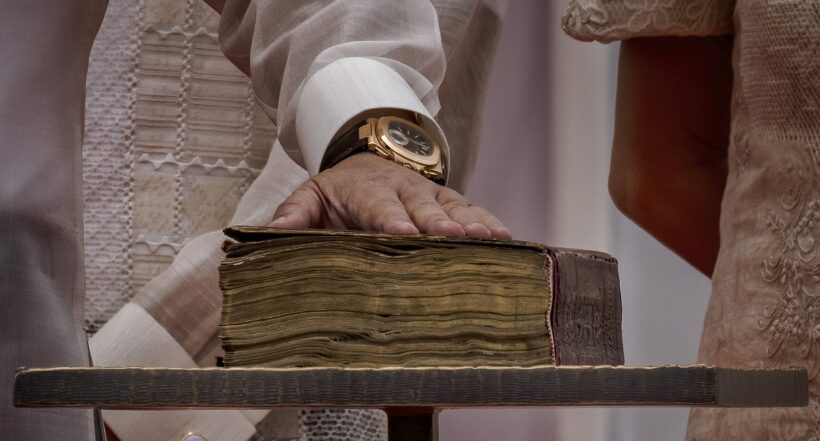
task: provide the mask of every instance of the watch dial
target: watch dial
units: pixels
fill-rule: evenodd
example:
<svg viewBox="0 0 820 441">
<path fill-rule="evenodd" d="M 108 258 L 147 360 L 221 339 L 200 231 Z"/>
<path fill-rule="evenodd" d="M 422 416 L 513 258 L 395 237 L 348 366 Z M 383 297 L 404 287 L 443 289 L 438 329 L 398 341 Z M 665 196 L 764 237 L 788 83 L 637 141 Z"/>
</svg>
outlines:
<svg viewBox="0 0 820 441">
<path fill-rule="evenodd" d="M 431 156 L 434 152 L 433 144 L 429 138 L 423 133 L 411 126 L 395 121 L 390 121 L 388 127 L 388 134 L 390 141 L 399 147 L 412 153 L 421 156 Z"/>
</svg>

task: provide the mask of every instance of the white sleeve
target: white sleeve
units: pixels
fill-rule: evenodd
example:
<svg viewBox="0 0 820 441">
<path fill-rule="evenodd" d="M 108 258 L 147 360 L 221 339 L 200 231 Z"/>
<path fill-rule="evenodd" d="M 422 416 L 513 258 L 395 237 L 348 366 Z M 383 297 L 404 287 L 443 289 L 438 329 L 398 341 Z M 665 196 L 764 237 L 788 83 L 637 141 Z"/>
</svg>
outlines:
<svg viewBox="0 0 820 441">
<path fill-rule="evenodd" d="M 301 1 L 296 8 L 291 0 L 228 0 L 214 6 L 221 11 L 220 37 L 225 55 L 250 76 L 257 98 L 278 127 L 278 138 L 286 152 L 312 175 L 317 172 L 328 143 L 341 127 L 359 115 L 376 109 L 393 108 L 413 111 L 419 115 L 423 126 L 433 134 L 448 153 L 443 133 L 433 118 L 440 108 L 437 93 L 445 72 L 445 59 L 436 11 L 429 1 L 409 0 Z"/>
</svg>

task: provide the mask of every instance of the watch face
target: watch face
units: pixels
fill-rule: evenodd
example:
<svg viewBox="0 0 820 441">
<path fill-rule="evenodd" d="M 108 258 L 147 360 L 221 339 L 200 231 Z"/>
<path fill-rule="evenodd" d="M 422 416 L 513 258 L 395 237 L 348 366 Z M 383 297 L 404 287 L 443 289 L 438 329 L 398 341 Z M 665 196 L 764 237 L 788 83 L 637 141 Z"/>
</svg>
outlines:
<svg viewBox="0 0 820 441">
<path fill-rule="evenodd" d="M 425 157 L 429 157 L 433 155 L 435 151 L 432 141 L 428 138 L 426 134 L 414 127 L 395 120 L 391 120 L 388 125 L 387 130 L 387 137 L 394 145 L 415 155 Z"/>
</svg>

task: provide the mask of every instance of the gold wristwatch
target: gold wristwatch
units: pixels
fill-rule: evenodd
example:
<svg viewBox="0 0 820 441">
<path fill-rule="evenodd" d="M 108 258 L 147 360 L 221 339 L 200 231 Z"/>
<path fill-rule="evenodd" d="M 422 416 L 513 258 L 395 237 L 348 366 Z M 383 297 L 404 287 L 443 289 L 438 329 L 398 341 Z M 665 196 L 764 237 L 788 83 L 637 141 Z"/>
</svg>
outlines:
<svg viewBox="0 0 820 441">
<path fill-rule="evenodd" d="M 394 116 L 387 116 L 378 118 L 368 118 L 364 123 L 357 125 L 337 138 L 329 147 L 322 162 L 320 171 L 332 167 L 353 154 L 368 150 L 384 158 L 411 169 L 442 185 L 446 184 L 446 168 L 445 159 L 440 146 L 428 132 L 417 124 L 406 119 Z"/>
</svg>

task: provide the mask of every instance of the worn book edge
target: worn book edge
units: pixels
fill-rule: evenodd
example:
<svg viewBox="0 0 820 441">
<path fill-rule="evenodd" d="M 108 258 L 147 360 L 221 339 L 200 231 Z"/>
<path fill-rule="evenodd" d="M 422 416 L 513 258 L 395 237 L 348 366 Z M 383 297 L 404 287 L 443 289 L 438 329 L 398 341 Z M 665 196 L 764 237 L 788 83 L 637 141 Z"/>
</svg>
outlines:
<svg viewBox="0 0 820 441">
<path fill-rule="evenodd" d="M 357 231 L 310 229 L 280 229 L 268 227 L 244 226 L 232 226 L 223 231 L 229 239 L 222 245 L 228 259 L 242 247 L 241 243 L 263 242 L 288 237 L 359 238 L 380 242 L 415 240 L 447 244 L 528 249 L 543 255 L 546 278 L 548 306 L 545 316 L 546 329 L 549 334 L 552 360 L 555 365 L 614 364 L 623 364 L 624 360 L 621 330 L 621 303 L 616 259 L 603 252 L 547 246 L 539 243 L 526 241 L 453 237 L 420 234 L 416 235 L 398 235 Z M 586 307 L 601 308 L 600 323 L 593 323 L 607 329 L 590 329 L 589 323 L 578 323 L 572 316 L 572 307 Z M 600 286 L 562 276 L 562 272 L 574 272 L 585 271 L 598 279 L 592 281 L 604 285 Z M 598 264 L 597 272 L 585 267 Z M 595 340 L 601 336 L 606 337 L 605 341 Z"/>
</svg>

